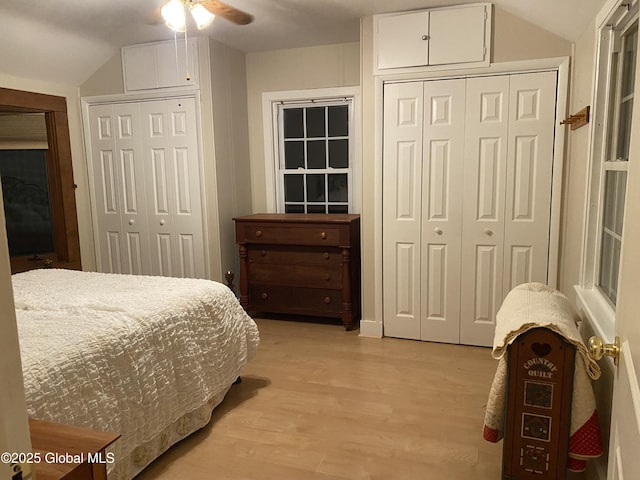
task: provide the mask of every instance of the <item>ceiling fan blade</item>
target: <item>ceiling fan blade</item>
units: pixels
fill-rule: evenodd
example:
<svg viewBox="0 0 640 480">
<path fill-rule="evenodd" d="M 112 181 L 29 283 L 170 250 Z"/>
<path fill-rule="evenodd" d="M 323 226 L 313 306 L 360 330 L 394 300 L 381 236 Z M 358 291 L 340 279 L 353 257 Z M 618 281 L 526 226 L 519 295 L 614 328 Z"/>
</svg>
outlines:
<svg viewBox="0 0 640 480">
<path fill-rule="evenodd" d="M 218 15 L 240 25 L 247 25 L 253 21 L 253 16 L 217 0 L 205 0 L 202 4 L 208 11 L 215 15 Z"/>
</svg>

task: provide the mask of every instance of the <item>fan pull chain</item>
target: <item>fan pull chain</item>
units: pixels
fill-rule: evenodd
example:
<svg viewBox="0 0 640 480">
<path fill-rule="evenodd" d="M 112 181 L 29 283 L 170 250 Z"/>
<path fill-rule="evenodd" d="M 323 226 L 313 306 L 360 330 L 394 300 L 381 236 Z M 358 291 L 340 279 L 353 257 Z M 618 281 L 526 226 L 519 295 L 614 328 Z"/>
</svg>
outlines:
<svg viewBox="0 0 640 480">
<path fill-rule="evenodd" d="M 177 36 L 177 32 L 173 30 L 174 36 L 174 46 L 175 56 L 176 74 L 176 78 L 178 78 L 179 74 L 179 68 L 178 55 Z"/>
<path fill-rule="evenodd" d="M 186 74 L 185 78 L 188 82 L 189 81 L 191 80 L 189 70 L 189 63 L 188 46 L 187 31 L 186 22 L 185 24 L 184 34 L 185 42 L 185 58 Z"/>
</svg>

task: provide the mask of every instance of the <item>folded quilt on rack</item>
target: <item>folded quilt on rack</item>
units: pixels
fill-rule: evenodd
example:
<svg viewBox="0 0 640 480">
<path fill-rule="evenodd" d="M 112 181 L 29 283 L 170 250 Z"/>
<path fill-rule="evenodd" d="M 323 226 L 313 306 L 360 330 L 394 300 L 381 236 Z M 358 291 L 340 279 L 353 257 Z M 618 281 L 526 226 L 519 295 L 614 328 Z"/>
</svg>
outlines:
<svg viewBox="0 0 640 480">
<path fill-rule="evenodd" d="M 594 394 L 590 379 L 598 379 L 601 373 L 598 364 L 590 357 L 577 329 L 578 316 L 566 297 L 558 291 L 542 283 L 527 283 L 515 287 L 506 297 L 497 315 L 492 356 L 500 361 L 490 390 L 484 424 L 483 437 L 489 442 L 497 442 L 503 438 L 507 372 L 507 347 L 521 334 L 534 328 L 544 327 L 557 333 L 576 347 L 571 414 L 568 468 L 573 471 L 583 471 L 586 466 L 586 459 L 601 456 L 603 449 Z"/>
</svg>

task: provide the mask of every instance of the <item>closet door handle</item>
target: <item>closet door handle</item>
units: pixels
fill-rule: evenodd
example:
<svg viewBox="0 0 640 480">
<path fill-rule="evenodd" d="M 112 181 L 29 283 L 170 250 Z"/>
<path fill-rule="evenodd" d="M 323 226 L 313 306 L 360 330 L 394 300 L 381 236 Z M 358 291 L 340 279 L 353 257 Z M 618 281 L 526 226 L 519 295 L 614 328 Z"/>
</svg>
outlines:
<svg viewBox="0 0 640 480">
<path fill-rule="evenodd" d="M 161 219 L 159 223 L 161 226 L 165 225 L 165 220 L 163 219 L 162 220 Z"/>
<path fill-rule="evenodd" d="M 134 225 L 135 222 L 134 219 L 129 219 L 128 222 L 129 225 Z"/>
<path fill-rule="evenodd" d="M 491 236 L 493 235 L 493 231 L 491 229 L 487 228 L 486 229 L 485 227 L 484 232 L 487 236 Z"/>
<path fill-rule="evenodd" d="M 441 235 L 443 234 L 443 230 L 441 228 L 437 227 L 434 230 L 437 235 Z"/>
</svg>

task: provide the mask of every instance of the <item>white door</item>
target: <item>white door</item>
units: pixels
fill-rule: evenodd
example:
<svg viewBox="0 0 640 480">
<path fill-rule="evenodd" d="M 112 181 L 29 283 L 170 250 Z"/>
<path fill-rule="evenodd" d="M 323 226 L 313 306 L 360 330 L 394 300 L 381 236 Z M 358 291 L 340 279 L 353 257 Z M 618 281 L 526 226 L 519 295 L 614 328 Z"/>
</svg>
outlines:
<svg viewBox="0 0 640 480">
<path fill-rule="evenodd" d="M 142 156 L 141 128 L 139 118 L 139 107 L 135 104 L 93 105 L 89 112 L 91 135 L 92 166 L 96 219 L 96 239 L 98 266 L 101 271 L 113 273 L 141 274 L 150 272 L 150 258 L 148 244 Z"/>
<path fill-rule="evenodd" d="M 620 275 L 616 316 L 616 329 L 621 341 L 621 350 L 620 361 L 615 373 L 613 394 L 611 428 L 609 451 L 608 480 L 626 480 L 640 478 L 640 457 L 638 449 L 640 445 L 640 276 L 637 269 L 640 264 L 640 218 L 637 207 L 640 203 L 640 158 L 633 154 L 638 150 L 637 140 L 640 136 L 640 123 L 634 115 L 630 153 L 631 157 L 627 175 L 627 191 L 623 233 Z"/>
<path fill-rule="evenodd" d="M 424 82 L 424 103 L 422 195 L 421 276 L 421 312 L 420 339 L 448 343 L 460 343 L 460 284 L 462 225 L 462 207 L 461 195 L 463 180 L 463 163 L 465 144 L 465 79 Z"/>
<path fill-rule="evenodd" d="M 384 335 L 443 342 L 490 346 L 493 340 L 496 314 L 507 292 L 519 283 L 535 281 L 547 282 L 555 110 L 556 72 L 392 84 L 384 86 L 383 195 L 383 277 Z"/>
<path fill-rule="evenodd" d="M 460 197 L 463 170 L 465 109 L 465 80 L 452 80 L 395 84 L 386 85 L 384 90 L 385 126 L 383 199 L 384 247 L 383 265 L 384 275 L 384 333 L 388 336 L 454 343 L 459 343 L 460 313 L 460 253 L 462 204 Z"/>
<path fill-rule="evenodd" d="M 492 345 L 495 326 L 495 316 L 503 298 L 502 291 L 504 241 L 505 191 L 507 164 L 509 117 L 509 76 L 473 78 L 467 81 L 467 104 L 468 108 L 464 162 L 464 185 L 460 192 L 464 206 L 462 236 L 462 267 L 460 293 L 462 299 L 460 337 L 461 343 L 476 345 Z"/>
<path fill-rule="evenodd" d="M 422 82 L 384 85 L 385 134 L 383 150 L 383 229 L 383 283 L 384 325 L 385 335 L 403 338 L 420 339 L 421 277 L 420 251 L 421 247 L 420 239 L 422 216 L 422 166 L 423 86 Z"/>
<path fill-rule="evenodd" d="M 198 156 L 195 101 L 192 97 L 172 100 L 144 102 L 140 106 L 142 126 L 146 133 L 142 139 L 143 146 L 149 239 L 151 259 L 151 273 L 155 275 L 205 278 L 205 267 L 200 175 Z"/>
<path fill-rule="evenodd" d="M 462 273 L 461 296 L 468 301 L 462 302 L 460 344 L 490 346 L 493 341 L 496 314 L 505 296 L 514 286 L 527 282 L 547 283 L 551 194 L 555 122 L 556 72 L 539 73 L 467 79 L 467 112 L 463 199 L 464 207 L 462 239 Z"/>
</svg>

